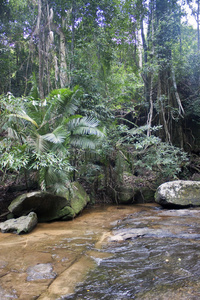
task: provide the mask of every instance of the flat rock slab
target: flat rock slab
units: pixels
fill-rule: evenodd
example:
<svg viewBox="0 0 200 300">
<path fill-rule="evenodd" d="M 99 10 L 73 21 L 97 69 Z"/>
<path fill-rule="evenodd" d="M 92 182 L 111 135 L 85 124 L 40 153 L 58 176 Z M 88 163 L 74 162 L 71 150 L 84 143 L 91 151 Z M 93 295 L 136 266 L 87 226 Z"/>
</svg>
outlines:
<svg viewBox="0 0 200 300">
<path fill-rule="evenodd" d="M 135 228 L 133 229 L 125 229 L 115 233 L 113 234 L 115 235 L 111 236 L 109 240 L 112 242 L 118 242 L 126 240 L 139 238 L 143 237 L 147 237 L 147 238 L 151 237 L 158 238 L 170 238 L 189 239 L 196 239 L 200 240 L 200 234 L 181 233 L 173 234 L 171 231 L 162 229 L 158 229 L 140 228 Z"/>
<path fill-rule="evenodd" d="M 159 186 L 155 194 L 155 201 L 164 207 L 178 207 L 176 208 L 185 207 L 196 206 L 200 206 L 200 182 L 198 181 L 191 181 L 177 180 L 175 181 L 167 182 Z"/>
<path fill-rule="evenodd" d="M 29 216 L 23 216 L 15 219 L 11 219 L 4 222 L 0 223 L 0 230 L 4 233 L 9 232 L 13 232 L 19 234 L 23 233 L 27 233 L 33 230 L 33 229 L 37 224 L 37 215 L 33 212 L 32 212 L 27 215 Z"/>
<path fill-rule="evenodd" d="M 41 280 L 44 279 L 51 279 L 56 277 L 56 273 L 52 271 L 54 270 L 53 269 L 52 264 L 49 263 L 45 264 L 38 264 L 32 267 L 29 267 L 27 270 L 28 278 L 27 276 L 27 281 Z"/>
<path fill-rule="evenodd" d="M 9 299 L 28 300 L 38 299 L 47 300 L 64 299 L 66 295 L 72 294 L 77 283 L 84 279 L 88 270 L 94 267 L 99 260 L 94 260 L 95 254 L 90 252 L 93 248 L 98 258 L 102 259 L 101 252 L 101 245 L 106 243 L 105 236 L 110 233 L 111 223 L 123 218 L 130 213 L 142 209 L 131 206 L 124 206 L 124 210 L 114 206 L 103 207 L 87 208 L 84 213 L 74 220 L 66 222 L 39 223 L 35 229 L 30 234 L 22 235 L 18 235 L 9 233 L 5 234 L 0 233 L 0 245 L 1 249 L 0 264 L 0 299 L 3 300 Z M 106 255 L 104 249 L 102 255 Z M 49 278 L 55 276 L 55 272 L 57 274 L 55 278 Z"/>
<path fill-rule="evenodd" d="M 4 300 L 5 299 L 17 299 L 17 294 L 16 296 L 14 289 L 13 291 L 11 290 L 12 291 L 7 291 L 3 289 L 0 287 L 0 299 Z"/>
</svg>

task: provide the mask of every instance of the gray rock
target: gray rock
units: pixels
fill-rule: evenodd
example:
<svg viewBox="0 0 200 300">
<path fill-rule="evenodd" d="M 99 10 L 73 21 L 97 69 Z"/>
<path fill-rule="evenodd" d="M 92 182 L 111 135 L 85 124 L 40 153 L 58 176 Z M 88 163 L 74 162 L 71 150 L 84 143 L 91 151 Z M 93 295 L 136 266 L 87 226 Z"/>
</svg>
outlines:
<svg viewBox="0 0 200 300">
<path fill-rule="evenodd" d="M 45 264 L 38 264 L 32 267 L 29 267 L 27 270 L 27 275 L 28 273 L 27 280 L 28 281 L 32 281 L 37 280 L 48 279 L 55 278 L 57 274 L 54 271 L 53 273 L 53 268 L 51 264 L 49 263 Z"/>
<path fill-rule="evenodd" d="M 196 206 L 200 206 L 200 182 L 198 181 L 188 181 L 179 180 L 175 181 L 167 182 L 159 186 L 155 194 L 155 201 L 161 205 L 165 207 L 183 207 Z"/>
<path fill-rule="evenodd" d="M 145 237 L 148 238 L 152 237 L 155 238 L 170 238 L 189 239 L 195 239 L 200 240 L 200 234 L 194 234 L 181 232 L 179 233 L 173 233 L 169 230 L 160 229 L 142 228 L 135 228 L 133 229 L 129 229 L 119 230 L 115 232 L 113 232 L 113 236 L 110 237 L 110 242 L 119 242 L 131 239 L 141 238 Z"/>
<path fill-rule="evenodd" d="M 68 190 L 65 195 L 61 196 L 55 195 L 47 192 L 35 191 L 37 192 L 27 193 L 19 196 L 14 200 L 12 202 L 8 208 L 13 215 L 18 217 L 23 215 L 27 215 L 29 212 L 34 211 L 37 215 L 39 222 L 45 222 L 57 220 L 66 220 L 73 219 L 76 215 L 82 211 L 89 201 L 89 197 L 86 193 L 82 186 L 79 183 L 75 182 L 72 185 L 71 190 Z"/>
<path fill-rule="evenodd" d="M 3 233 L 8 232 L 13 232 L 19 234 L 23 233 L 27 233 L 31 231 L 37 224 L 37 216 L 34 212 L 30 212 L 28 216 L 22 216 L 16 219 L 11 219 L 4 222 L 0 223 L 0 228 Z"/>
<path fill-rule="evenodd" d="M 18 299 L 18 297 L 15 290 L 14 289 L 11 293 L 9 290 L 9 292 L 4 289 L 0 286 L 0 298 L 1 300 L 8 299 Z"/>
</svg>

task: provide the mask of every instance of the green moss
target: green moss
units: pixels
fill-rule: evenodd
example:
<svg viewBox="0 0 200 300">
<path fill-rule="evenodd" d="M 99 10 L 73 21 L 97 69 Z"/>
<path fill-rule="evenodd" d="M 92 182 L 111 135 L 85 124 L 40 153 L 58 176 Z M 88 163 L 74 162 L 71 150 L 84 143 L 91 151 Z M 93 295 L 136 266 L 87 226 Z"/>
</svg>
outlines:
<svg viewBox="0 0 200 300">
<path fill-rule="evenodd" d="M 71 207 L 67 206 L 63 208 L 59 213 L 61 219 L 64 220 L 70 220 L 74 218 L 75 217 L 75 213 L 73 209 Z"/>
<path fill-rule="evenodd" d="M 87 204 L 89 201 L 89 197 L 83 188 L 78 182 L 74 182 L 72 186 L 73 192 L 72 190 L 71 196 L 71 200 L 70 198 L 72 208 L 76 214 L 80 213 Z"/>
<path fill-rule="evenodd" d="M 82 186 L 78 182 L 74 182 L 71 189 L 64 196 L 60 196 L 52 194 L 45 192 L 35 192 L 21 195 L 14 200 L 9 207 L 10 212 L 17 216 L 26 215 L 30 212 L 34 211 L 37 214 L 39 222 L 53 221 L 58 219 L 67 220 L 72 219 L 78 214 L 82 211 L 89 201 L 89 197 Z"/>
</svg>

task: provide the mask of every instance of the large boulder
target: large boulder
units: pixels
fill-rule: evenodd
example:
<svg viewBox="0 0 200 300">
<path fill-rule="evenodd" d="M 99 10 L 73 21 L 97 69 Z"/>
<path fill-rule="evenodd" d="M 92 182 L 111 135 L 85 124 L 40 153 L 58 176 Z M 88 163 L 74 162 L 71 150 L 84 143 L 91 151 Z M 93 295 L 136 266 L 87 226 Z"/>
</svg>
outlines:
<svg viewBox="0 0 200 300">
<path fill-rule="evenodd" d="M 83 188 L 78 182 L 73 182 L 72 186 L 64 196 L 60 196 L 45 192 L 38 191 L 29 193 L 23 194 L 19 196 L 14 200 L 13 200 L 8 208 L 11 213 L 15 216 L 19 217 L 27 214 L 33 211 L 37 214 L 39 222 L 44 222 L 58 220 L 69 220 L 74 218 L 78 214 L 82 211 L 89 201 L 89 197 Z"/>
<path fill-rule="evenodd" d="M 19 234 L 23 233 L 27 233 L 31 231 L 37 224 L 37 215 L 33 212 L 32 212 L 27 215 L 29 216 L 22 216 L 16 219 L 11 219 L 4 222 L 0 223 L 0 230 L 4 233 L 9 232 L 13 232 Z"/>
<path fill-rule="evenodd" d="M 200 181 L 192 181 L 176 180 L 178 181 L 173 181 L 164 183 L 159 186 L 155 194 L 155 201 L 164 207 L 183 207 L 196 206 L 200 206 Z"/>
</svg>

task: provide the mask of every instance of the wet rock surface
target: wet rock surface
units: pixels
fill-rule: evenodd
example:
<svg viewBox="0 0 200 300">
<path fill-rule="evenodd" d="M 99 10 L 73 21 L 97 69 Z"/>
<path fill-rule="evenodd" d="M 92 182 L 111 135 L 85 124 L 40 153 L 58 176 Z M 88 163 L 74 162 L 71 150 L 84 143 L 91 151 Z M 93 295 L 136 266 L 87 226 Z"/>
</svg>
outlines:
<svg viewBox="0 0 200 300">
<path fill-rule="evenodd" d="M 99 208 L 99 207 L 87 209 L 77 218 L 71 221 L 64 221 L 48 223 L 39 223 L 35 229 L 28 235 L 14 235 L 10 233 L 0 233 L 0 300 L 15 299 L 25 300 L 40 299 L 55 300 L 70 294 L 74 291 L 74 288 L 78 282 L 82 281 L 84 277 L 90 269 L 95 267 L 98 261 L 103 259 L 106 255 L 100 251 L 101 246 L 104 242 L 109 234 L 111 223 L 126 216 L 130 211 L 135 211 L 134 207 L 125 207 L 119 210 L 116 206 L 106 206 Z"/>
<path fill-rule="evenodd" d="M 28 235 L 0 234 L 1 255 L 0 260 L 0 299 L 41 300 L 76 299 L 86 299 L 95 300 L 104 299 L 109 300 L 148 299 L 160 300 L 171 299 L 200 299 L 200 208 L 173 210 L 160 209 L 159 205 L 149 204 L 147 205 L 123 206 L 105 206 L 100 208 L 88 209 L 80 216 L 72 221 L 62 222 L 56 222 L 48 224 L 41 223 Z"/>
<path fill-rule="evenodd" d="M 57 273 L 53 272 L 53 269 L 52 264 L 49 263 L 45 264 L 38 264 L 32 267 L 29 267 L 26 272 L 28 273 L 27 281 L 31 281 L 44 279 L 48 279 L 55 278 Z"/>
<path fill-rule="evenodd" d="M 103 260 L 97 268 L 89 273 L 85 282 L 78 285 L 76 289 L 76 293 L 63 299 L 89 299 L 96 300 L 101 299 L 112 300 L 116 299 L 121 300 L 135 299 L 162 300 L 175 299 L 177 300 L 200 299 L 200 209 L 169 210 L 147 207 L 130 215 L 114 224 L 111 236 L 108 238 L 109 242 L 103 250 L 113 254 L 110 258 Z"/>
<path fill-rule="evenodd" d="M 188 218 L 200 220 L 200 209 L 181 209 L 177 210 L 176 209 L 172 210 L 163 210 L 157 211 L 156 216 L 152 216 L 153 219 L 153 227 L 149 225 L 152 221 L 148 217 L 142 216 L 142 222 L 139 221 L 134 224 L 137 226 L 129 226 L 127 225 L 132 224 L 133 220 L 131 216 L 126 223 L 128 223 L 125 228 L 119 229 L 113 231 L 113 236 L 110 237 L 110 241 L 114 242 L 115 241 L 122 241 L 130 239 L 135 239 L 144 237 L 161 238 L 170 238 L 187 239 L 191 239 L 200 240 L 200 228 L 196 228 L 194 227 L 191 231 L 192 224 L 186 224 L 185 222 Z M 162 219 L 168 217 L 169 223 L 168 221 L 166 225 L 166 222 Z M 156 219 L 158 224 L 157 227 L 161 227 L 155 229 Z M 183 230 L 186 226 L 187 230 Z"/>
</svg>

